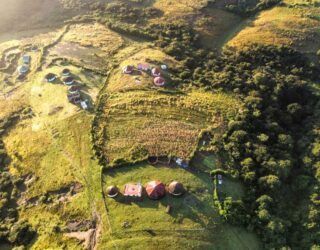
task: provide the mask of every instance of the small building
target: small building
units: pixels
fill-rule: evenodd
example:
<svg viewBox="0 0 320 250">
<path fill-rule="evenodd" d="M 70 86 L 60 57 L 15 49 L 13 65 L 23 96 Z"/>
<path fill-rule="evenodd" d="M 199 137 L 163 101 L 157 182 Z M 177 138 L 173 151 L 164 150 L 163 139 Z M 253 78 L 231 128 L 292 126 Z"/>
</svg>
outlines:
<svg viewBox="0 0 320 250">
<path fill-rule="evenodd" d="M 31 58 L 29 55 L 23 55 L 22 60 L 24 64 L 30 64 Z"/>
<path fill-rule="evenodd" d="M 166 85 L 164 84 L 166 83 L 164 78 L 162 77 L 156 77 L 154 80 L 154 84 L 159 87 Z"/>
<path fill-rule="evenodd" d="M 79 86 L 73 85 L 74 86 L 70 86 L 68 89 L 68 91 L 70 94 L 79 92 L 81 88 Z"/>
<path fill-rule="evenodd" d="M 108 188 L 107 186 L 106 192 L 107 196 L 111 198 L 115 198 L 119 193 L 119 191 L 117 187 L 115 186 L 109 186 Z"/>
<path fill-rule="evenodd" d="M 3 82 L 7 84 L 11 82 L 10 81 L 8 77 L 5 77 L 3 81 L 5 81 Z"/>
<path fill-rule="evenodd" d="M 148 64 L 144 64 L 140 63 L 138 65 L 138 70 L 141 70 L 147 72 L 151 69 L 149 65 Z"/>
<path fill-rule="evenodd" d="M 38 51 L 38 47 L 35 45 L 31 47 L 31 51 L 33 52 L 37 52 Z"/>
<path fill-rule="evenodd" d="M 19 74 L 25 74 L 29 71 L 29 67 L 26 65 L 20 65 L 17 70 L 18 70 Z"/>
<path fill-rule="evenodd" d="M 124 190 L 124 196 L 129 197 L 141 198 L 142 196 L 142 185 L 139 183 L 135 183 L 137 184 L 126 184 Z"/>
<path fill-rule="evenodd" d="M 168 191 L 171 195 L 176 196 L 180 196 L 184 194 L 185 192 L 185 190 L 182 184 L 176 181 L 174 181 L 170 183 L 168 187 Z"/>
<path fill-rule="evenodd" d="M 19 81 L 24 81 L 26 79 L 26 75 L 24 74 L 19 74 L 17 78 L 15 79 Z"/>
<path fill-rule="evenodd" d="M 168 66 L 164 64 L 163 64 L 160 66 L 162 70 L 167 70 L 168 68 Z"/>
<path fill-rule="evenodd" d="M 176 158 L 175 161 L 177 165 L 183 168 L 188 168 L 189 166 L 189 162 L 180 158 Z"/>
<path fill-rule="evenodd" d="M 220 185 L 222 185 L 223 181 L 223 176 L 220 174 L 217 175 L 218 183 Z"/>
<path fill-rule="evenodd" d="M 80 106 L 81 104 L 82 109 L 87 110 L 88 108 L 87 102 L 85 101 L 81 101 Z"/>
<path fill-rule="evenodd" d="M 52 73 L 49 73 L 45 75 L 45 80 L 50 83 L 55 81 L 56 79 L 56 75 Z"/>
<path fill-rule="evenodd" d="M 147 183 L 145 187 L 147 194 L 150 199 L 152 199 L 156 200 L 162 198 L 165 194 L 165 185 L 160 181 L 152 181 L 148 183 Z"/>
<path fill-rule="evenodd" d="M 64 68 L 61 73 L 63 77 L 64 76 L 70 76 L 71 74 L 71 73 L 70 69 L 66 68 Z"/>
<path fill-rule="evenodd" d="M 75 81 L 73 77 L 71 76 L 67 77 L 66 76 L 63 80 L 64 84 L 69 85 L 75 84 L 74 83 Z"/>
<path fill-rule="evenodd" d="M 160 77 L 161 76 L 161 72 L 159 68 L 153 68 L 151 72 L 152 74 L 152 76 L 156 77 Z"/>
<path fill-rule="evenodd" d="M 81 97 L 80 92 L 77 92 L 73 93 L 68 93 L 67 97 L 68 97 L 69 102 L 76 104 L 79 104 L 81 101 Z"/>
<path fill-rule="evenodd" d="M 125 74 L 132 74 L 134 70 L 134 67 L 130 65 L 127 65 L 122 68 L 122 72 Z"/>
</svg>

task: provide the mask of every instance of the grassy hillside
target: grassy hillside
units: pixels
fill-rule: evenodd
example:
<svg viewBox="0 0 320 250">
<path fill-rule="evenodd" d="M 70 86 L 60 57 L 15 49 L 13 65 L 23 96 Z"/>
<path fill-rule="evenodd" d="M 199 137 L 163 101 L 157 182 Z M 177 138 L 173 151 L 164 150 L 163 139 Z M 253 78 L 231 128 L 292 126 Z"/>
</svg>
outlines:
<svg viewBox="0 0 320 250">
<path fill-rule="evenodd" d="M 317 28 L 320 24 L 320 12 L 317 2 L 311 3 L 304 1 L 284 1 L 281 5 L 265 11 L 259 14 L 249 23 L 248 27 L 239 32 L 227 45 L 239 49 L 244 48 L 253 43 L 257 43 L 271 45 L 281 45 L 290 46 L 306 54 L 314 55 L 320 48 L 318 41 L 320 37 L 319 29 Z"/>
</svg>

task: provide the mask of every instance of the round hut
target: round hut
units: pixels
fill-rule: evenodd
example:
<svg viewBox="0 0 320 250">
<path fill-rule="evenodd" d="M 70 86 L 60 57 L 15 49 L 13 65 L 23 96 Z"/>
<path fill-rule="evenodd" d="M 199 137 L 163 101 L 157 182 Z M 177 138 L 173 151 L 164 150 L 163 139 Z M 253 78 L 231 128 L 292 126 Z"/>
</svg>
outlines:
<svg viewBox="0 0 320 250">
<path fill-rule="evenodd" d="M 158 68 L 153 68 L 151 72 L 152 74 L 152 76 L 156 77 L 160 77 L 161 75 L 160 69 Z"/>
<path fill-rule="evenodd" d="M 20 74 L 24 74 L 28 72 L 29 71 L 29 67 L 26 65 L 22 65 L 18 67 L 18 71 Z"/>
<path fill-rule="evenodd" d="M 162 182 L 158 181 L 152 181 L 148 183 L 147 183 L 146 187 L 145 185 L 146 192 L 149 198 L 152 199 L 156 200 L 162 198 L 165 194 L 165 186 Z"/>
<path fill-rule="evenodd" d="M 76 93 L 80 91 L 80 87 L 75 85 L 68 87 L 68 91 L 71 95 L 72 94 Z"/>
<path fill-rule="evenodd" d="M 70 76 L 71 75 L 71 71 L 67 68 L 66 68 L 62 70 L 62 75 L 65 76 Z"/>
<path fill-rule="evenodd" d="M 165 79 L 162 77 L 157 77 L 154 79 L 154 83 L 155 85 L 160 87 L 165 85 Z"/>
<path fill-rule="evenodd" d="M 134 67 L 130 65 L 127 65 L 123 67 L 122 72 L 125 74 L 132 74 L 134 70 Z"/>
<path fill-rule="evenodd" d="M 73 77 L 71 76 L 67 77 L 66 76 L 63 80 L 63 82 L 67 85 L 72 85 L 74 82 L 75 81 Z"/>
<path fill-rule="evenodd" d="M 109 186 L 108 188 L 107 186 L 106 193 L 108 197 L 113 198 L 117 196 L 119 192 L 117 187 L 115 186 Z"/>
<path fill-rule="evenodd" d="M 52 82 L 56 80 L 56 75 L 52 73 L 49 73 L 45 75 L 45 80 L 48 82 Z"/>
<path fill-rule="evenodd" d="M 185 192 L 185 190 L 183 186 L 180 182 L 174 181 L 170 183 L 168 187 L 168 191 L 171 195 L 176 196 L 180 196 L 184 194 Z"/>
</svg>

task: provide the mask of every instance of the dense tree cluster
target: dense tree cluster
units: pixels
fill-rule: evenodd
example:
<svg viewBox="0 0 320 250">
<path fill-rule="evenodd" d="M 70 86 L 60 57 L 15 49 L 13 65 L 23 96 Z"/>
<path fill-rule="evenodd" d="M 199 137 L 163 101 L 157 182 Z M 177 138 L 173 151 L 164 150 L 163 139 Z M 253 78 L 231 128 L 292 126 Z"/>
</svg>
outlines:
<svg viewBox="0 0 320 250">
<path fill-rule="evenodd" d="M 115 22 L 121 22 L 131 24 L 143 24 L 148 20 L 154 18 L 162 16 L 164 14 L 159 9 L 152 7 L 135 7 L 125 2 L 120 3 L 116 3 L 108 4 L 104 5 L 100 3 L 96 6 L 91 4 L 91 9 L 97 11 L 97 15 L 100 18 L 104 18 L 111 19 Z"/>
<path fill-rule="evenodd" d="M 227 132 L 224 136 L 224 141 L 221 146 L 221 150 L 228 152 L 233 163 L 234 168 L 238 170 L 240 178 L 246 184 L 247 190 L 244 202 L 246 209 L 237 204 L 230 208 L 230 221 L 237 221 L 235 217 L 244 224 L 254 229 L 261 237 L 267 249 L 286 247 L 301 249 L 308 249 L 313 245 L 319 245 L 319 215 L 317 211 L 319 207 L 319 193 L 316 174 L 319 157 L 317 153 L 318 139 L 317 130 L 313 129 L 313 135 L 308 138 L 304 137 L 307 126 L 314 123 L 318 100 L 310 87 L 312 82 L 316 80 L 319 72 L 308 64 L 299 53 L 287 48 L 255 45 L 246 51 L 238 52 L 226 52 L 221 59 L 214 64 L 207 64 L 206 68 L 201 69 L 205 74 L 206 80 L 212 83 L 210 88 L 233 92 L 243 99 L 244 105 L 235 119 L 229 122 Z M 298 147 L 302 140 L 307 146 L 311 140 L 315 140 L 309 150 L 313 156 L 304 156 L 305 165 L 301 159 L 305 148 Z M 308 219 L 305 215 L 305 205 L 309 211 Z M 200 79 L 199 83 L 205 84 Z"/>
</svg>

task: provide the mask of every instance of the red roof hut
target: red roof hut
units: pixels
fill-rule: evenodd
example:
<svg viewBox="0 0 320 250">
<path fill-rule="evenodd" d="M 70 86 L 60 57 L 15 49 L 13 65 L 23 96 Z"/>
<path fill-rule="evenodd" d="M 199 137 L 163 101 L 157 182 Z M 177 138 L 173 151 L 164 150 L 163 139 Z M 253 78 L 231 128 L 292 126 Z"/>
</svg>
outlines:
<svg viewBox="0 0 320 250">
<path fill-rule="evenodd" d="M 122 70 L 124 74 L 132 74 L 134 70 L 134 67 L 130 65 L 125 65 L 127 66 L 124 66 Z"/>
<path fill-rule="evenodd" d="M 161 73 L 159 68 L 153 68 L 151 72 L 152 74 L 152 76 L 157 77 L 161 76 Z"/>
<path fill-rule="evenodd" d="M 136 184 L 126 184 L 125 187 L 124 192 L 124 196 L 137 197 L 141 197 L 142 195 L 142 185 L 138 183 Z"/>
<path fill-rule="evenodd" d="M 154 80 L 154 84 L 159 87 L 166 85 L 165 84 L 165 79 L 162 77 L 156 77 Z"/>
<path fill-rule="evenodd" d="M 152 181 L 148 183 L 147 184 L 145 188 L 148 195 L 150 199 L 158 199 L 162 198 L 165 194 L 165 186 L 162 182 L 158 181 Z"/>
</svg>

